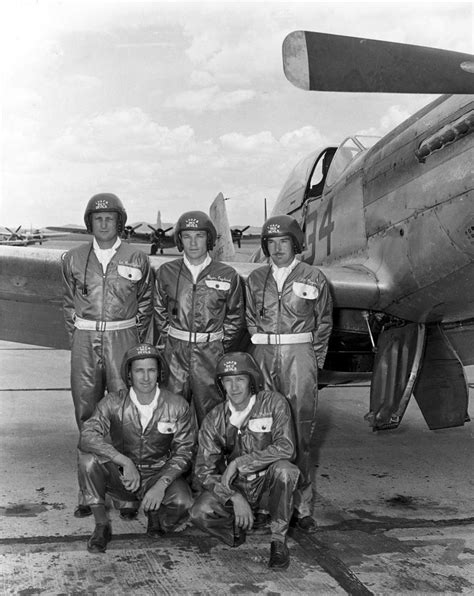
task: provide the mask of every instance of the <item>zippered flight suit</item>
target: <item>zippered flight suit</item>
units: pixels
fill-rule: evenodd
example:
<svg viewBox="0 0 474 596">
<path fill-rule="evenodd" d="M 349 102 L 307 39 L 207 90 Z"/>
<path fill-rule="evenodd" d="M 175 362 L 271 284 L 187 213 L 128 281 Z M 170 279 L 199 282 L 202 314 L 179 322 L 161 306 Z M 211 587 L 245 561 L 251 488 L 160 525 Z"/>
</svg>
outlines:
<svg viewBox="0 0 474 596">
<path fill-rule="evenodd" d="M 295 508 L 299 517 L 305 517 L 312 514 L 312 488 L 310 470 L 309 450 L 315 427 L 318 389 L 318 369 L 323 367 L 332 328 L 332 300 L 326 279 L 319 269 L 299 261 L 286 279 L 280 293 L 269 265 L 256 269 L 248 276 L 246 284 L 246 321 L 252 344 L 251 352 L 262 370 L 265 381 L 265 387 L 279 392 L 286 396 L 289 402 L 295 423 L 297 451 L 296 461 L 302 476 L 299 488 L 295 496 Z"/>
<path fill-rule="evenodd" d="M 193 404 L 199 425 L 210 410 L 222 400 L 215 384 L 215 369 L 217 361 L 224 351 L 229 351 L 240 337 L 245 327 L 245 318 L 242 281 L 236 271 L 228 265 L 214 261 L 204 268 L 195 282 L 183 259 L 176 259 L 160 266 L 156 273 L 154 300 L 154 319 L 158 337 L 158 344 L 165 346 L 164 355 L 169 372 L 168 388 L 174 393 L 182 395 L 189 402 Z"/>
<path fill-rule="evenodd" d="M 159 480 L 168 485 L 159 511 L 160 525 L 165 530 L 171 529 L 183 516 L 192 505 L 192 495 L 188 484 L 181 476 L 190 469 L 196 447 L 196 427 L 188 405 L 182 397 L 161 388 L 157 405 L 146 428 L 142 429 L 137 408 L 130 398 L 128 390 L 108 394 L 98 405 L 94 413 L 83 425 L 80 439 L 79 480 L 85 503 L 89 505 L 104 504 L 106 492 L 115 500 L 129 502 L 137 508 L 147 491 Z M 141 483 L 137 493 L 131 493 L 125 489 L 120 479 L 120 469 L 113 459 L 120 454 L 125 455 L 133 461 L 141 477 Z"/>
<path fill-rule="evenodd" d="M 232 546 L 234 542 L 234 519 L 233 508 L 230 498 L 236 490 L 245 497 L 252 508 L 256 510 L 261 496 L 269 491 L 272 540 L 285 541 L 293 509 L 293 497 L 300 474 L 297 466 L 291 463 L 295 455 L 294 427 L 289 406 L 284 397 L 276 392 L 263 390 L 256 395 L 256 401 L 247 418 L 238 429 L 230 423 L 230 412 L 227 402 L 219 404 L 206 416 L 199 431 L 198 450 L 194 472 L 196 480 L 205 490 L 196 501 L 191 511 L 191 520 L 198 526 Z M 236 462 L 238 473 L 230 488 L 226 489 L 221 483 L 221 475 L 231 460 Z"/>
</svg>

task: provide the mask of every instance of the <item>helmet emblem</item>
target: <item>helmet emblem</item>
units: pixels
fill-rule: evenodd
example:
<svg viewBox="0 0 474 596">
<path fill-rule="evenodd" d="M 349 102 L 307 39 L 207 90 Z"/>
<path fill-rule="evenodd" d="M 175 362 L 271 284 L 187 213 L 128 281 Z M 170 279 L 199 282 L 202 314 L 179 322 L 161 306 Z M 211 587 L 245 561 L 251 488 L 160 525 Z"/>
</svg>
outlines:
<svg viewBox="0 0 474 596">
<path fill-rule="evenodd" d="M 224 362 L 224 372 L 226 373 L 237 372 L 237 362 L 232 360 Z"/>
<path fill-rule="evenodd" d="M 197 228 L 199 225 L 199 220 L 195 218 L 190 218 L 185 221 L 185 227 L 188 228 Z"/>
<path fill-rule="evenodd" d="M 141 345 L 137 347 L 137 354 L 141 355 L 150 354 L 151 354 L 151 347 L 147 345 Z"/>
<path fill-rule="evenodd" d="M 271 234 L 276 234 L 280 233 L 280 224 L 276 223 L 277 224 L 270 224 L 268 227 L 268 233 Z"/>
<path fill-rule="evenodd" d="M 95 204 L 95 208 L 96 210 L 101 209 L 106 209 L 109 207 L 109 203 L 107 200 L 101 199 L 99 200 L 97 200 Z"/>
</svg>

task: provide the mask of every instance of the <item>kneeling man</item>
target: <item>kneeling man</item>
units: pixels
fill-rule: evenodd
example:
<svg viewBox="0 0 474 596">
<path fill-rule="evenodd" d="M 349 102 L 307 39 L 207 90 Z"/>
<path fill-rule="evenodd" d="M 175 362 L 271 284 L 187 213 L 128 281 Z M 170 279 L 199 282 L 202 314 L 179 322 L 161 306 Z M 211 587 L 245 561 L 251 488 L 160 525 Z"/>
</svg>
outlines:
<svg viewBox="0 0 474 596">
<path fill-rule="evenodd" d="M 192 504 L 192 496 L 189 486 L 182 476 L 191 466 L 196 444 L 196 427 L 187 402 L 180 396 L 173 394 L 158 385 L 163 367 L 158 349 L 148 344 L 140 344 L 129 349 L 125 354 L 121 369 L 121 375 L 129 390 L 106 395 L 98 404 L 93 414 L 83 425 L 80 439 L 79 482 L 87 503 L 92 509 L 96 526 L 87 546 L 90 553 L 105 552 L 107 544 L 111 539 L 111 530 L 105 507 L 106 492 L 116 501 L 136 501 L 137 509 L 140 501 L 148 518 L 147 535 L 157 537 L 170 530 L 184 517 Z"/>
<path fill-rule="evenodd" d="M 291 414 L 287 400 L 277 392 L 261 389 L 263 382 L 261 371 L 251 355 L 241 352 L 231 352 L 221 357 L 216 367 L 216 384 L 226 401 L 216 406 L 206 415 L 199 432 L 199 443 L 195 469 L 196 478 L 205 490 L 196 501 L 191 511 L 191 519 L 197 526 L 222 540 L 230 546 L 238 546 L 244 542 L 246 531 L 252 528 L 256 509 L 263 494 L 269 493 L 272 538 L 269 567 L 276 569 L 286 569 L 289 564 L 289 553 L 286 543 L 286 537 L 293 509 L 293 497 L 299 478 L 299 470 L 291 461 L 295 456 L 295 444 Z"/>
</svg>

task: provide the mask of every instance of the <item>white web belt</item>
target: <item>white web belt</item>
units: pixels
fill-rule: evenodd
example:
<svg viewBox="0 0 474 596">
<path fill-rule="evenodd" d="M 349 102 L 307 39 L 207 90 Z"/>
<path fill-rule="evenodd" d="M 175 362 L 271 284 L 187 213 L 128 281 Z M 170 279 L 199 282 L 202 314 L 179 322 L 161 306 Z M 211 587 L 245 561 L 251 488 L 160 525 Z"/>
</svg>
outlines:
<svg viewBox="0 0 474 596">
<path fill-rule="evenodd" d="M 181 330 L 172 327 L 168 327 L 168 335 L 176 339 L 177 339 L 194 343 L 201 343 L 222 340 L 224 336 L 224 334 L 222 330 L 216 332 L 202 333 Z"/>
<path fill-rule="evenodd" d="M 74 326 L 78 329 L 83 330 L 100 331 L 98 332 L 109 331 L 123 330 L 136 326 L 136 317 L 130 319 L 118 321 L 96 321 L 84 319 L 76 315 L 74 321 Z"/>
<path fill-rule="evenodd" d="M 313 334 L 310 332 L 303 332 L 305 333 L 287 334 L 273 334 L 257 333 L 251 336 L 251 342 L 255 345 L 268 345 L 291 344 L 313 343 Z"/>
</svg>

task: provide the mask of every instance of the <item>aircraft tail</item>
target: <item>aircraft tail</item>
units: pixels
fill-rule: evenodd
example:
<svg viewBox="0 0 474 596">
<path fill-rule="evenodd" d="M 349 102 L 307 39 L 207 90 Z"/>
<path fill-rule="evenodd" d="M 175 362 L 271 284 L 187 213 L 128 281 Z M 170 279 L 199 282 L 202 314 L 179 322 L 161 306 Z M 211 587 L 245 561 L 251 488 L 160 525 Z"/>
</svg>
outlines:
<svg viewBox="0 0 474 596">
<path fill-rule="evenodd" d="M 217 231 L 217 239 L 216 244 L 212 253 L 212 257 L 219 261 L 233 261 L 235 258 L 235 250 L 233 242 L 224 199 L 223 194 L 219 193 L 210 206 L 209 215 Z"/>
<path fill-rule="evenodd" d="M 157 215 L 157 220 L 156 225 L 157 229 L 158 229 L 162 228 L 161 217 L 161 213 L 159 209 Z"/>
</svg>

